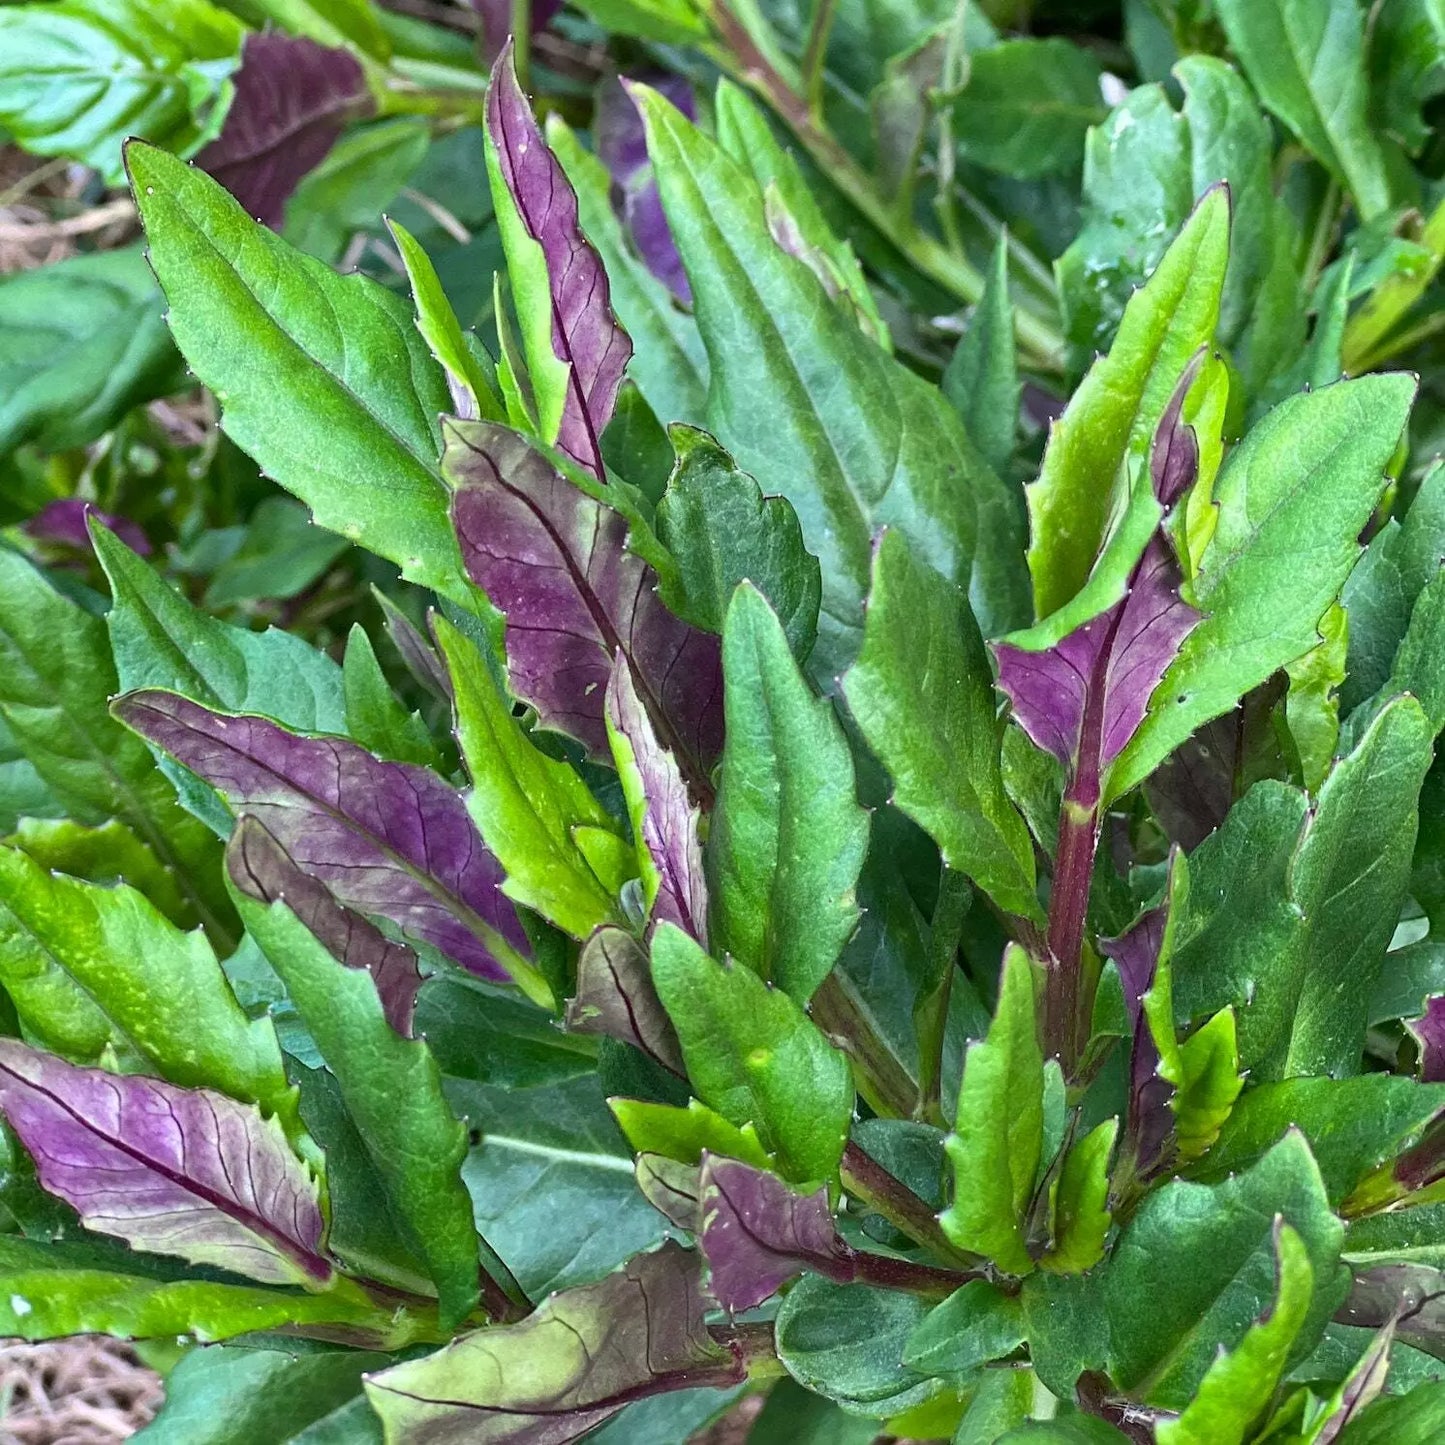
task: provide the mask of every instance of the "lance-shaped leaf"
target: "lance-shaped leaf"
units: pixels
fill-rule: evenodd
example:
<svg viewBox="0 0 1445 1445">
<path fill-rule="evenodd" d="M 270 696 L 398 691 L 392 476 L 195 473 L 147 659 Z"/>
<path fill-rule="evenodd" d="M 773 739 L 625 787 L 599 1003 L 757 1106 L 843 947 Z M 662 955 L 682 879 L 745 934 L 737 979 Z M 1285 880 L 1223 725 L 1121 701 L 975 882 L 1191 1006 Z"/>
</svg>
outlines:
<svg viewBox="0 0 1445 1445">
<path fill-rule="evenodd" d="M 640 1255 L 601 1281 L 552 1296 L 521 1324 L 475 1332 L 420 1360 L 405 1363 L 369 1378 L 366 1392 L 391 1437 L 445 1445 L 567 1445 L 611 1417 L 630 1401 L 676 1389 L 739 1383 L 747 1374 L 740 1357 L 712 1340 L 704 1322 L 705 1298 L 700 1287 L 698 1257 L 669 1242 L 655 1253 Z"/>
<path fill-rule="evenodd" d="M 705 1154 L 740 1160 L 760 1169 L 771 1169 L 775 1163 L 763 1146 L 752 1123 L 739 1127 L 693 1097 L 685 1107 L 633 1099 L 614 1098 L 607 1101 L 628 1142 L 639 1154 L 650 1153 L 698 1168 Z"/>
<path fill-rule="evenodd" d="M 414 951 L 404 943 L 390 939 L 360 913 L 341 904 L 324 883 L 303 871 L 259 821 L 244 814 L 239 820 L 227 852 L 228 873 L 235 885 L 246 895 L 266 905 L 281 900 L 337 960 L 348 967 L 367 971 L 373 981 L 388 1024 L 402 1038 L 411 1038 L 416 995 L 422 981 Z"/>
<path fill-rule="evenodd" d="M 647 954 L 636 938 L 622 927 L 606 926 L 599 928 L 584 945 L 578 961 L 576 993 L 566 1007 L 566 1027 L 573 1032 L 603 1034 L 634 1045 L 680 1076 L 684 1070 L 678 1038 L 652 984 Z"/>
<path fill-rule="evenodd" d="M 538 415 L 540 435 L 600 480 L 604 473 L 600 444 L 631 352 L 631 343 L 613 317 L 607 276 L 598 257 L 580 230 L 576 195 L 545 140 L 518 85 L 509 44 L 493 68 L 486 115 L 488 169 Z"/>
<path fill-rule="evenodd" d="M 391 919 L 412 939 L 432 946 L 471 971 L 495 981 L 524 980 L 536 972 L 524 959 L 530 949 L 514 908 L 501 892 L 501 868 L 485 847 L 461 797 L 435 774 L 414 765 L 382 762 L 344 738 L 293 734 L 262 717 L 220 714 L 173 693 L 145 690 L 125 695 L 113 707 L 121 719 L 216 788 L 233 812 L 254 814 L 302 868 L 328 885 L 342 904 Z"/>
<path fill-rule="evenodd" d="M 452 509 L 468 573 L 506 617 L 509 674 L 514 694 L 536 708 L 544 725 L 579 738 L 601 759 L 608 759 L 604 699 L 614 660 L 620 649 L 632 665 L 636 687 L 661 742 L 673 754 L 691 784 L 705 794 L 708 769 L 722 741 L 718 642 L 673 617 L 655 596 L 656 579 L 644 563 L 626 550 L 627 528 L 623 518 L 577 488 L 526 438 L 499 425 L 478 422 L 448 424 L 445 470 L 457 489 Z"/>
<path fill-rule="evenodd" d="M 348 121 L 373 109 L 362 66 L 348 51 L 328 48 L 303 37 L 270 31 L 247 34 L 239 68 L 233 79 L 234 96 L 218 136 L 197 155 L 195 163 L 224 185 L 252 217 L 279 231 L 286 203 L 300 180 L 326 157 Z"/>
<path fill-rule="evenodd" d="M 718 800 L 709 843 L 709 866 L 713 885 L 713 931 L 718 947 L 805 1004 L 833 968 L 859 917 L 855 889 L 867 848 L 870 818 L 856 801 L 854 771 L 846 739 L 828 700 L 817 696 L 793 659 L 780 620 L 757 589 L 745 583 L 736 590 L 727 613 L 723 644 L 727 732 Z"/>
<path fill-rule="evenodd" d="M 134 1247 L 225 1268 L 263 1282 L 326 1285 L 333 1273 L 322 1253 L 323 1220 L 315 1181 L 287 1145 L 279 1125 L 257 1109 L 208 1090 L 185 1090 L 155 1079 L 73 1066 L 10 1039 L 0 1040 L 0 1110 L 35 1161 L 41 1184 L 74 1208 L 88 1228 L 123 1238 Z"/>
<path fill-rule="evenodd" d="M 606 700 L 608 735 L 618 770 L 636 844 L 644 898 L 654 920 L 676 923 L 706 947 L 708 902 L 699 829 L 701 818 L 672 755 L 661 746 L 638 696 L 631 668 L 619 651 L 608 685 Z"/>
<path fill-rule="evenodd" d="M 1161 527 L 1154 532 L 1128 579 L 1123 597 L 1102 613 L 1078 626 L 1051 646 L 1034 652 L 1007 641 L 995 646 L 1000 686 L 1010 698 L 1015 716 L 1029 737 L 1060 760 L 1080 787 L 1081 801 L 1096 803 L 1100 778 L 1142 724 L 1150 697 L 1201 616 L 1178 595 L 1184 579 L 1170 539 Z M 1198 474 L 1199 448 L 1193 429 L 1182 420 L 1183 403 L 1195 375 L 1191 366 L 1176 387 L 1153 441 L 1148 464 L 1153 496 L 1166 515 Z"/>
</svg>

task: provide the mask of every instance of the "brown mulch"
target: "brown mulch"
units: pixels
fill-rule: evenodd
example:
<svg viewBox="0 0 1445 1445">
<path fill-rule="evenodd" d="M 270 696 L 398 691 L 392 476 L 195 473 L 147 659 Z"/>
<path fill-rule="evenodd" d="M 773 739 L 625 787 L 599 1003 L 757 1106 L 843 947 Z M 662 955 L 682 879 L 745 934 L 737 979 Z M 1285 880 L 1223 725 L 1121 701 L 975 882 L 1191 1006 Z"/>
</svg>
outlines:
<svg viewBox="0 0 1445 1445">
<path fill-rule="evenodd" d="M 38 1344 L 16 1341 L 0 1344 L 0 1445 L 113 1445 L 128 1438 L 154 1415 L 162 1399 L 160 1379 L 143 1365 L 128 1346 L 102 1337 L 80 1337 Z"/>
</svg>

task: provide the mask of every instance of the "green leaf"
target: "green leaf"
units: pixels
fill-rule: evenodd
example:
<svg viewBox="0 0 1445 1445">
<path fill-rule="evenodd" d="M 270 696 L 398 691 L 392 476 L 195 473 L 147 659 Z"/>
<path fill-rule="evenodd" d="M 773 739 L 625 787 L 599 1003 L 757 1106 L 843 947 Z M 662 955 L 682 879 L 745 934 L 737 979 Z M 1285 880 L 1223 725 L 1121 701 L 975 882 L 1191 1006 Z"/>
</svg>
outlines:
<svg viewBox="0 0 1445 1445">
<path fill-rule="evenodd" d="M 719 441 L 767 493 L 785 495 L 797 511 L 805 543 L 822 564 L 823 604 L 811 672 L 829 681 L 853 658 L 860 639 L 872 535 L 885 524 L 902 530 L 936 569 L 958 582 L 970 573 L 979 500 L 1001 490 L 939 391 L 886 355 L 831 303 L 814 273 L 776 244 L 767 225 L 761 192 L 744 170 L 655 93 L 641 98 L 650 151 L 667 216 L 694 291 L 695 309 L 711 369 L 706 422 Z"/>
<path fill-rule="evenodd" d="M 1155 694 L 1157 702 L 1108 774 L 1105 801 L 1129 791 L 1202 724 L 1228 710 L 1243 695 L 1319 643 L 1318 625 L 1360 555 L 1357 539 L 1383 491 L 1386 469 L 1408 415 L 1416 384 L 1399 374 L 1359 378 L 1287 400 L 1268 414 L 1232 452 L 1215 486 L 1219 520 L 1194 581 L 1192 602 L 1206 614 L 1186 640 Z"/>
<path fill-rule="evenodd" d="M 789 1292 L 776 1318 L 775 1339 L 779 1358 L 792 1377 L 809 1390 L 841 1403 L 849 1413 L 885 1419 L 929 1400 L 946 1388 L 945 1382 L 899 1364 L 909 1341 L 929 1311 L 929 1304 L 916 1296 L 862 1285 L 838 1285 L 817 1275 L 807 1275 Z"/>
<path fill-rule="evenodd" d="M 716 962 L 682 931 L 664 922 L 653 935 L 653 980 L 680 1039 L 689 1078 L 703 1100 L 738 1127 L 752 1123 L 765 1148 L 777 1155 L 786 1178 L 795 1183 L 810 1183 L 834 1177 L 852 1117 L 854 1095 L 848 1064 L 787 994 L 769 986 L 744 966 Z"/>
<path fill-rule="evenodd" d="M 968 1047 L 954 1130 L 946 1143 L 954 1180 L 954 1200 L 939 1219 L 947 1237 L 960 1248 L 987 1255 L 1003 1272 L 1026 1276 L 1035 1266 L 1025 1238 L 1026 1217 L 1034 1192 L 1043 1146 L 1044 1063 L 1036 1026 L 1033 966 L 1021 947 L 1011 944 L 1005 955 L 997 1009 L 986 1040 Z"/>
<path fill-rule="evenodd" d="M 682 424 L 668 428 L 677 459 L 656 513 L 657 536 L 676 562 L 676 571 L 662 578 L 661 593 L 670 610 L 695 626 L 720 635 L 731 596 L 742 581 L 749 581 L 759 590 L 782 622 L 793 656 L 806 661 L 816 639 L 821 589 L 819 562 L 805 549 L 796 513 L 785 497 L 764 497 L 758 485 L 706 432 Z"/>
<path fill-rule="evenodd" d="M 388 1023 L 371 973 L 339 962 L 282 901 L 266 906 L 236 893 L 242 920 L 286 985 L 289 994 L 332 1074 L 376 1170 L 382 1176 L 395 1220 L 437 1284 L 444 1322 L 455 1323 L 468 1313 L 477 1299 L 477 1246 L 469 1199 L 459 1173 L 468 1138 L 444 1099 L 437 1066 L 424 1041 L 400 1037 Z"/>
<path fill-rule="evenodd" d="M 27 442 L 49 453 L 87 444 L 105 432 L 130 409 L 172 389 L 179 379 L 177 358 L 163 319 L 160 295 L 139 245 L 79 256 L 0 279 L 0 429 L 0 456 Z"/>
<path fill-rule="evenodd" d="M 408 711 L 392 690 L 378 662 L 367 632 L 356 622 L 348 633 L 342 671 L 347 735 L 378 757 L 435 768 L 440 771 L 438 750 L 419 711 Z"/>
<path fill-rule="evenodd" d="M 726 738 L 707 857 L 712 884 L 711 929 L 717 947 L 805 1004 L 831 970 L 860 917 L 854 890 L 867 848 L 869 816 L 856 802 L 853 764 L 846 740 L 829 702 L 816 696 L 794 661 L 781 623 L 756 587 L 739 585 L 729 605 L 722 639 Z"/>
<path fill-rule="evenodd" d="M 709 364 L 694 318 L 676 305 L 667 286 L 650 272 L 628 244 L 610 198 L 611 179 L 601 161 L 585 150 L 559 116 L 552 114 L 547 119 L 546 138 L 576 191 L 581 228 L 601 257 L 608 275 L 612 305 L 619 322 L 633 340 L 635 349 L 627 371 L 661 422 L 701 422 L 706 414 Z"/>
<path fill-rule="evenodd" d="M 154 147 L 134 145 L 126 152 L 131 180 L 147 235 L 150 259 L 169 301 L 171 332 L 197 376 L 218 395 L 225 431 L 271 475 L 310 507 L 318 523 L 396 563 L 405 577 L 468 606 L 472 592 L 463 574 L 438 467 L 441 445 L 437 416 L 449 406 L 445 380 L 401 299 L 361 275 L 339 276 L 253 221 L 217 183 Z"/>
<path fill-rule="evenodd" d="M 1261 100 L 1352 193 L 1366 221 L 1388 207 L 1390 196 L 1383 153 L 1366 117 L 1367 86 L 1364 65 L 1364 17 L 1356 3 L 1338 4 L 1330 0 L 1218 0 L 1216 11 L 1232 47 Z"/>
<path fill-rule="evenodd" d="M 489 849 L 498 857 L 507 875 L 504 891 L 578 939 L 584 939 L 602 922 L 623 922 L 616 896 L 629 875 L 625 865 L 600 877 L 594 870 L 605 862 L 620 864 L 631 855 L 611 819 L 570 764 L 542 753 L 524 732 L 502 688 L 475 647 L 444 619 L 436 618 L 435 628 L 455 689 L 459 742 L 473 782 L 467 805 Z M 596 838 L 614 837 L 617 848 L 582 851 L 577 834 L 585 828 Z"/>
<path fill-rule="evenodd" d="M 305 507 L 291 498 L 275 494 L 264 499 L 249 518 L 241 545 L 216 568 L 204 593 L 204 606 L 216 611 L 242 603 L 296 598 L 322 580 L 337 561 L 351 549 L 347 539 L 314 526 Z"/>
<path fill-rule="evenodd" d="M 1104 1272 L 1102 1290 L 1109 1323 L 1109 1373 L 1133 1397 L 1167 1409 L 1183 1409 L 1208 1373 L 1219 1349 L 1234 1350 L 1274 1297 L 1276 1276 L 1274 1230 L 1278 1217 L 1298 1233 L 1314 1277 L 1315 1293 L 1290 1353 L 1291 1363 L 1310 1351 L 1348 1286 L 1348 1272 L 1337 1263 L 1344 1228 L 1330 1211 L 1319 1172 L 1301 1135 L 1291 1132 L 1250 1170 L 1212 1187 L 1175 1180 L 1149 1193 L 1125 1229 Z"/>
<path fill-rule="evenodd" d="M 314 1423 L 320 1422 L 351 1400 L 360 1399 L 362 1372 L 384 1368 L 390 1359 L 384 1355 L 348 1349 L 304 1346 L 292 1340 L 283 1348 L 211 1345 L 190 1351 L 166 1376 L 164 1404 L 151 1422 L 131 1438 L 145 1445 L 251 1445 L 260 1440 L 295 1442 Z"/>
<path fill-rule="evenodd" d="M 979 630 L 963 590 L 917 559 L 900 532 L 885 532 L 875 552 L 863 646 L 843 685 L 848 704 L 866 740 L 894 778 L 894 804 L 923 827 L 939 846 L 946 866 L 970 876 L 1003 910 L 1041 923 L 1043 917 L 1035 892 L 1033 844 L 1024 821 L 1005 795 L 1000 762 L 1002 727 L 997 719 L 992 674 Z"/>
<path fill-rule="evenodd" d="M 1307 791 L 1316 794 L 1323 783 L 1334 758 L 1339 737 L 1339 699 L 1335 690 L 1345 681 L 1348 628 L 1347 613 L 1337 602 L 1328 609 L 1319 627 L 1321 643 L 1287 667 L 1289 686 L 1286 702 L 1286 722 L 1299 759 L 1301 777 Z"/>
<path fill-rule="evenodd" d="M 1053 1217 L 1052 1243 L 1038 1261 L 1041 1268 L 1058 1273 L 1079 1273 L 1091 1268 L 1102 1259 L 1113 1217 L 1109 1205 L 1110 1184 L 1109 1169 L 1118 1130 L 1118 1119 L 1106 1119 L 1069 1148 L 1052 1192 L 1051 1208 Z"/>
<path fill-rule="evenodd" d="M 902 1362 L 907 1366 L 929 1375 L 960 1375 L 1008 1355 L 1028 1340 L 1019 1298 L 1001 1293 L 995 1286 L 980 1278 L 964 1285 L 925 1317 L 907 1341 Z"/>
<path fill-rule="evenodd" d="M 228 940 L 234 922 L 227 900 L 218 889 L 218 845 L 204 824 L 180 810 L 174 789 L 158 771 L 145 744 L 109 714 L 108 702 L 119 689 L 103 622 L 54 589 L 43 575 L 17 553 L 0 547 L 0 716 L 53 798 L 77 822 L 96 824 L 118 817 L 174 873 L 196 915 L 218 941 Z"/>
<path fill-rule="evenodd" d="M 1013 309 L 1008 290 L 1008 238 L 1000 236 L 981 297 L 970 316 L 962 336 L 944 372 L 941 383 L 944 394 L 957 411 L 967 433 L 997 475 L 1006 478 L 1017 438 L 1020 391 L 1015 350 Z"/>
<path fill-rule="evenodd" d="M 747 1445 L 872 1445 L 877 1435 L 877 1422 L 848 1415 L 832 1402 L 803 1388 L 788 1378 L 778 1382 L 769 1390 L 765 1404 L 749 1432 Z"/>
<path fill-rule="evenodd" d="M 996 1445 L 1115 1445 L 1130 1438 L 1105 1420 L 1080 1413 L 1076 1413 L 1046 1421 L 1029 1421 L 1001 1436 Z"/>
<path fill-rule="evenodd" d="M 1431 1382 L 1419 1385 L 1404 1396 L 1378 1399 L 1356 1419 L 1350 1422 L 1338 1439 L 1338 1445 L 1433 1445 L 1445 1428 L 1445 1382 Z"/>
<path fill-rule="evenodd" d="M 0 123 L 23 148 L 36 154 L 69 156 L 101 171 L 109 185 L 122 183 L 121 142 L 130 135 L 143 138 L 190 156 L 217 133 L 230 99 L 229 76 L 238 65 L 244 30 L 231 15 L 204 0 L 64 0 L 58 4 L 33 4 L 3 8 L 0 21 Z"/>
<path fill-rule="evenodd" d="M 1384 698 L 1409 692 L 1421 702 L 1433 735 L 1437 735 L 1445 724 L 1445 661 L 1440 654 L 1445 636 L 1445 571 L 1437 573 L 1419 595 L 1411 612 L 1409 625 L 1396 653 L 1389 680 L 1381 693 Z M 1351 731 L 1354 735 L 1369 719 L 1374 706 L 1365 706 L 1350 717 Z"/>
<path fill-rule="evenodd" d="M 656 1153 L 688 1165 L 699 1165 L 703 1152 L 738 1159 L 760 1169 L 770 1169 L 775 1164 L 761 1143 L 751 1123 L 738 1127 L 696 1099 L 689 1099 L 686 1107 L 616 1097 L 607 1101 L 628 1142 L 637 1153 Z"/>
<path fill-rule="evenodd" d="M 1250 1328 L 1238 1345 L 1212 1363 L 1193 1398 L 1178 1419 L 1161 1421 L 1155 1432 L 1159 1445 L 1240 1445 L 1252 1437 L 1251 1428 L 1273 1401 L 1291 1351 L 1310 1311 L 1314 1273 L 1307 1247 L 1298 1233 L 1285 1223 L 1276 1230 L 1278 1292 L 1265 1313 Z"/>
<path fill-rule="evenodd" d="M 294 1093 L 287 1082 L 270 1019 L 248 1020 L 236 1002 L 213 951 L 201 932 L 184 933 L 166 920 L 142 894 L 124 885 L 105 887 L 51 873 L 17 849 L 0 846 L 0 975 L 30 1035 L 44 1046 L 82 1063 L 97 1062 L 108 1046 L 149 1065 L 173 1083 L 188 1087 L 210 1087 L 279 1115 L 294 1138 L 299 1131 Z"/>
<path fill-rule="evenodd" d="M 1385 0 L 1374 15 L 1370 43 L 1370 69 L 1374 83 L 1372 100 L 1385 126 L 1413 154 L 1418 154 L 1433 134 L 1422 112 L 1423 104 L 1439 92 L 1445 77 L 1445 9 L 1440 0 Z"/>
<path fill-rule="evenodd" d="M 979 166 L 1024 180 L 1052 173 L 1076 173 L 1082 164 L 1086 131 L 1104 118 L 1098 62 L 1084 48 L 1062 38 L 1006 40 L 969 56 L 966 83 L 952 106 L 961 155 Z"/>
<path fill-rule="evenodd" d="M 1109 352 L 1093 364 L 1053 429 L 1038 481 L 1026 490 L 1033 538 L 1028 557 L 1037 612 L 1042 619 L 1069 601 L 1083 586 L 1105 542 L 1119 477 L 1144 458 L 1168 401 L 1192 356 L 1211 340 L 1218 317 L 1228 252 L 1229 204 L 1226 192 L 1214 189 L 1199 204 L 1144 287 L 1131 298 Z"/>
<path fill-rule="evenodd" d="M 259 27 L 269 20 L 279 29 L 305 37 L 325 46 L 354 48 L 363 53 L 385 61 L 390 55 L 391 47 L 377 9 L 369 0 L 225 0 L 228 7 Z"/>
</svg>

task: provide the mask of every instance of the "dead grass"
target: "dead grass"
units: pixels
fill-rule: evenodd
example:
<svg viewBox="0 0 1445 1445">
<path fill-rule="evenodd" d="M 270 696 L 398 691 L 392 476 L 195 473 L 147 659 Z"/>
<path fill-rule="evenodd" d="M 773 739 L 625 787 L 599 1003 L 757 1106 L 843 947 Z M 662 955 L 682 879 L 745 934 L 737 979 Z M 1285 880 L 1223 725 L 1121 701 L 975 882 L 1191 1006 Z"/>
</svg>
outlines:
<svg viewBox="0 0 1445 1445">
<path fill-rule="evenodd" d="M 112 1340 L 89 1336 L 39 1344 L 14 1341 L 0 1345 L 0 1441 L 5 1445 L 112 1445 L 129 1437 L 154 1415 L 163 1394 L 158 1376 L 142 1365 L 128 1346 Z"/>
</svg>

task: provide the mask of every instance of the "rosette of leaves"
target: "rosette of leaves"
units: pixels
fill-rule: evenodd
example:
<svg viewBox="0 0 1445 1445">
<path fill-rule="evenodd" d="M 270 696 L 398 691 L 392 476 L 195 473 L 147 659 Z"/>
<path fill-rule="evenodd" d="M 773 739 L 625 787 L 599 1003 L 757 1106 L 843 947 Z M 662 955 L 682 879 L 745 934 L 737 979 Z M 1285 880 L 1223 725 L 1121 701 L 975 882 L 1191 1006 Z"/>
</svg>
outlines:
<svg viewBox="0 0 1445 1445">
<path fill-rule="evenodd" d="M 767 1394 L 753 1440 L 1312 1442 L 1433 1439 L 1445 1425 L 1445 970 L 1440 959 L 1443 473 L 1414 464 L 1405 439 L 1423 378 L 1373 364 L 1429 338 L 1431 222 L 1406 218 L 1433 73 L 1409 7 L 1383 7 L 1369 45 L 1353 5 L 1129 6 L 1139 83 L 1106 112 L 1093 50 L 1000 33 L 1034 7 L 993 5 L 924 27 L 891 57 L 861 43 L 886 18 L 840 3 L 809 33 L 727 9 L 589 4 L 617 34 L 699 51 L 753 87 L 607 80 L 598 148 L 527 100 L 525 37 L 461 100 L 457 50 L 356 0 L 343 6 L 237 4 L 225 119 L 195 98 L 195 56 L 161 64 L 124 159 L 173 344 L 218 408 L 220 429 L 380 590 L 341 646 L 309 580 L 270 630 L 200 567 L 185 524 L 141 529 L 105 495 L 51 498 L 0 545 L 0 1205 L 0 1327 L 28 1340 L 87 1333 L 182 1343 L 152 1441 L 684 1441 L 747 1393 Z M 309 254 L 289 218 L 335 148 L 386 143 L 400 100 L 478 147 L 490 254 L 498 270 L 483 307 L 433 233 L 392 220 L 390 285 Z M 93 441 L 53 392 L 16 410 L 27 457 Z M 34 120 L 16 138 L 63 154 L 117 141 L 92 100 L 83 144 Z M 134 378 L 84 402 L 101 432 L 147 391 Z M 951 359 L 935 302 L 952 287 L 973 306 Z M 1396 64 L 1415 79 L 1372 126 L 1374 76 Z M 1081 216 L 1046 284 L 1039 261 L 1062 206 Z M 9 13 L 79 26 L 92 11 L 66 0 Z M 465 32 L 497 50 L 497 13 Z M 565 50 L 535 42 L 537 81 Z"/>
</svg>

